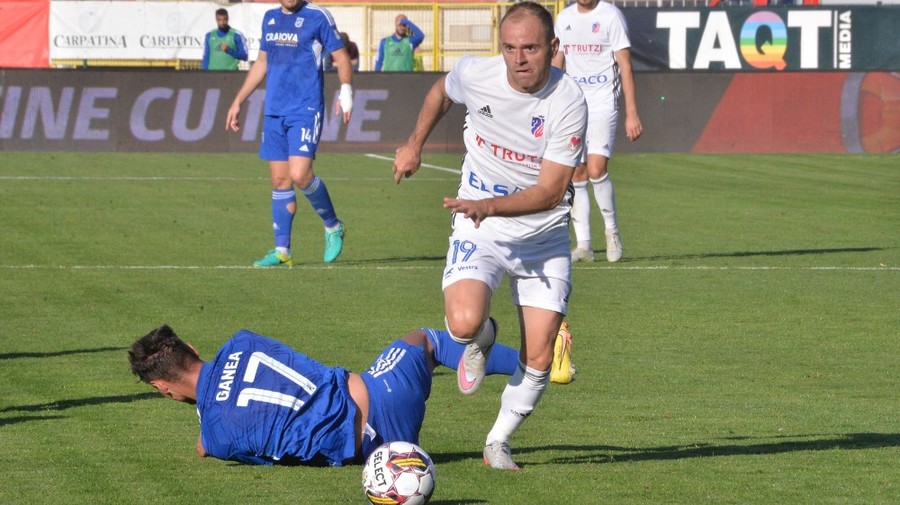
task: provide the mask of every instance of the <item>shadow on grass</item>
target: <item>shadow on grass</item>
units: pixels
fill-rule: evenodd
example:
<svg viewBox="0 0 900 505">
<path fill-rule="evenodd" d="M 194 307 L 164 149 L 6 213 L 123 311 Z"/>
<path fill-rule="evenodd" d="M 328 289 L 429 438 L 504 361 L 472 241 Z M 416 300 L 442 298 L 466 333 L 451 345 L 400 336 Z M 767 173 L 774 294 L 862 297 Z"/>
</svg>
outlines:
<svg viewBox="0 0 900 505">
<path fill-rule="evenodd" d="M 0 419 L 0 427 L 19 423 L 24 422 L 46 420 L 61 419 L 66 416 L 51 415 L 49 416 L 20 416 L 16 417 L 4 418 Z"/>
<path fill-rule="evenodd" d="M 0 360 L 27 358 L 45 358 L 63 356 L 77 354 L 97 353 L 101 352 L 122 351 L 127 349 L 127 347 L 101 347 L 103 348 L 87 349 L 81 349 L 47 352 L 24 352 L 0 354 Z"/>
<path fill-rule="evenodd" d="M 565 445 L 513 448 L 514 459 L 517 454 L 537 453 L 547 451 L 559 451 L 571 454 L 564 457 L 555 457 L 540 463 L 530 463 L 530 465 L 555 464 L 595 464 L 652 461 L 662 461 L 706 457 L 766 455 L 802 451 L 845 450 L 853 450 L 896 447 L 900 446 L 900 433 L 851 433 L 837 436 L 833 435 L 783 436 L 770 438 L 776 439 L 787 438 L 817 438 L 813 440 L 780 440 L 772 442 L 741 445 L 737 444 L 700 443 L 691 445 L 651 447 L 644 448 L 636 447 Z M 466 453 L 431 454 L 435 464 L 481 458 L 481 452 L 465 452 Z M 746 440 L 750 437 L 729 437 L 729 440 Z M 519 464 L 524 467 L 529 464 Z"/>
<path fill-rule="evenodd" d="M 579 464 L 584 463 L 605 463 L 672 460 L 706 457 L 767 455 L 801 451 L 854 450 L 893 447 L 900 447 L 900 433 L 851 433 L 825 438 L 818 438 L 811 440 L 779 440 L 765 443 L 737 444 L 725 444 L 705 443 L 683 446 L 671 446 L 640 448 L 614 447 L 600 448 L 592 454 L 578 454 L 571 457 L 553 458 L 549 462 L 554 464 L 565 463 Z M 562 448 L 566 450 L 579 451 L 577 446 Z"/>
<path fill-rule="evenodd" d="M 775 251 L 744 251 L 697 254 L 671 255 L 664 255 L 628 258 L 627 255 L 622 261 L 634 262 L 641 261 L 684 260 L 715 258 L 736 258 L 758 256 L 780 256 L 811 255 L 845 253 L 866 252 L 881 251 L 886 249 L 881 247 L 857 247 L 855 248 L 836 248 L 814 249 L 795 249 Z M 598 254 L 605 250 L 594 251 Z"/>
<path fill-rule="evenodd" d="M 127 403 L 154 398 L 162 398 L 161 394 L 154 392 L 136 394 L 86 398 L 80 399 L 62 400 L 48 403 L 32 405 L 13 406 L 2 409 L 0 413 L 17 412 L 27 412 L 60 411 L 75 407 L 90 406 L 117 403 Z M 32 419 L 41 419 L 36 417 L 31 418 Z"/>
<path fill-rule="evenodd" d="M 432 505 L 447 505 L 456 504 L 458 505 L 473 504 L 490 503 L 484 500 L 472 499 L 453 500 L 449 499 L 444 499 L 442 500 L 431 500 L 428 502 Z"/>
</svg>

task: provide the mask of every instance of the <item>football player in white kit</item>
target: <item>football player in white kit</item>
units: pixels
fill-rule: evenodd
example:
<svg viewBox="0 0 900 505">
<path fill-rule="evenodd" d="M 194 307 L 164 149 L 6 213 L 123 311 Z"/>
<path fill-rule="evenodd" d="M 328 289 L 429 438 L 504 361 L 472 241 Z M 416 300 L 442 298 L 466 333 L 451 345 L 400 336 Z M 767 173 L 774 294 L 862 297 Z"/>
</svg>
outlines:
<svg viewBox="0 0 900 505">
<path fill-rule="evenodd" d="M 464 57 L 428 91 L 412 135 L 397 151 L 393 169 L 396 183 L 418 171 L 423 146 L 430 132 L 454 102 L 468 107 L 463 134 L 466 148 L 457 198 L 444 198 L 443 206 L 452 212 L 452 231 L 443 279 L 446 325 L 453 339 L 468 344 L 457 371 L 459 389 L 465 394 L 475 393 L 484 378 L 484 364 L 496 337 L 497 322 L 489 317 L 491 296 L 507 274 L 513 301 L 518 309 L 521 344 L 518 369 L 502 394 L 499 416 L 485 441 L 484 462 L 492 467 L 511 470 L 519 469 L 510 456 L 509 439 L 535 407 L 548 384 L 555 339 L 566 311 L 571 285 L 571 264 L 568 222 L 571 203 L 571 177 L 582 156 L 587 117 L 587 105 L 578 85 L 550 63 L 558 47 L 551 14 L 537 3 L 525 2 L 513 5 L 500 22 L 501 56 L 491 57 Z"/>
<path fill-rule="evenodd" d="M 623 251 L 616 213 L 614 186 L 607 170 L 608 161 L 612 154 L 619 115 L 619 97 L 623 95 L 625 106 L 625 132 L 628 139 L 635 142 L 644 131 L 638 113 L 627 26 L 620 10 L 610 3 L 598 0 L 578 0 L 557 15 L 555 32 L 560 41 L 560 47 L 553 61 L 554 66 L 565 69 L 580 85 L 588 102 L 589 114 L 585 155 L 573 178 L 575 193 L 572 215 L 577 244 L 572 253 L 573 261 L 594 261 L 594 254 L 591 248 L 589 180 L 605 223 L 606 251 L 608 261 L 613 262 L 620 260 Z"/>
</svg>

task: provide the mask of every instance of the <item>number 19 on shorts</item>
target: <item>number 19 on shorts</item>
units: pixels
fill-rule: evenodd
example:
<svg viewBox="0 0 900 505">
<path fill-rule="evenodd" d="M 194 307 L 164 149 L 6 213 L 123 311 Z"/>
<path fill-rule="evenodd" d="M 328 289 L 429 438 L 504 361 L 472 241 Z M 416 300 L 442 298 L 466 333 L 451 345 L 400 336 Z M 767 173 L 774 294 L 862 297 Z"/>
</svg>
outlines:
<svg viewBox="0 0 900 505">
<path fill-rule="evenodd" d="M 476 244 L 468 240 L 454 240 L 452 245 L 453 250 L 451 260 L 451 264 L 456 264 L 459 262 L 465 262 L 469 260 L 472 255 L 476 250 Z"/>
</svg>

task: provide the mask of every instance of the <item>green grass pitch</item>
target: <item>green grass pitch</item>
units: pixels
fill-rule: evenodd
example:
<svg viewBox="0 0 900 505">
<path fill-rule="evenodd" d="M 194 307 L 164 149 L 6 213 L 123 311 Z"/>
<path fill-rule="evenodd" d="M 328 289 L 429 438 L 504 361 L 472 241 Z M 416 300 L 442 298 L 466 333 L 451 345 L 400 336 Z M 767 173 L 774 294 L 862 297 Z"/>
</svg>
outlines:
<svg viewBox="0 0 900 505">
<path fill-rule="evenodd" d="M 617 156 L 612 162 L 625 254 L 623 262 L 575 265 L 569 317 L 580 376 L 571 386 L 551 385 L 537 410 L 512 441 L 521 472 L 493 472 L 481 464 L 480 446 L 496 415 L 504 380 L 490 377 L 476 397 L 461 397 L 448 370 L 437 374 L 421 443 L 436 461 L 438 483 L 432 504 L 566 503 L 571 504 L 879 504 L 900 503 L 900 164 L 896 155 L 711 156 L 656 154 Z M 315 163 L 348 227 L 345 254 L 331 267 L 321 263 L 323 236 L 320 222 L 301 198 L 295 226 L 295 269 L 262 270 L 247 267 L 270 247 L 269 184 L 265 165 L 253 155 L 3 153 L 0 164 L 0 503 L 121 504 L 179 503 L 363 503 L 360 468 L 263 468 L 195 458 L 197 419 L 193 408 L 159 397 L 129 373 L 125 348 L 152 328 L 167 322 L 209 358 L 232 333 L 244 327 L 275 337 L 327 363 L 362 371 L 389 340 L 417 327 L 442 325 L 440 279 L 450 224 L 440 198 L 454 194 L 459 176 L 429 167 L 395 187 L 389 161 L 360 155 L 323 153 Z M 517 346 L 515 313 L 504 285 L 493 300 L 503 342 Z M 432 155 L 424 161 L 439 167 L 457 168 L 458 155 Z M 594 237 L 601 238 L 602 220 L 593 210 Z M 594 240 L 600 260 L 603 242 Z"/>
</svg>

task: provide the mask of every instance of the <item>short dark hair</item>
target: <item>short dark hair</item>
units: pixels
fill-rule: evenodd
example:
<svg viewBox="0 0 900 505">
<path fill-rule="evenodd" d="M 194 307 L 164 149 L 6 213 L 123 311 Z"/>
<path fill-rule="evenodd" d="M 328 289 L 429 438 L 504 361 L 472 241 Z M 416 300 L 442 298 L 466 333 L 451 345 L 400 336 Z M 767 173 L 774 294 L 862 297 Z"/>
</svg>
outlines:
<svg viewBox="0 0 900 505">
<path fill-rule="evenodd" d="M 218 16 L 224 16 L 228 17 L 229 16 L 228 11 L 224 8 L 220 8 L 215 11 L 215 15 Z"/>
<path fill-rule="evenodd" d="M 128 353 L 132 372 L 139 377 L 141 381 L 148 383 L 159 379 L 174 382 L 182 378 L 185 373 L 193 363 L 201 361 L 194 350 L 178 337 L 168 324 L 155 329 L 135 342 L 131 347 Z"/>
<path fill-rule="evenodd" d="M 527 1 L 514 4 L 504 15 L 501 19 L 500 24 L 501 27 L 506 20 L 512 17 L 527 14 L 533 15 L 538 18 L 545 31 L 545 38 L 548 43 L 555 37 L 554 23 L 552 14 L 542 5 L 535 2 Z"/>
</svg>

